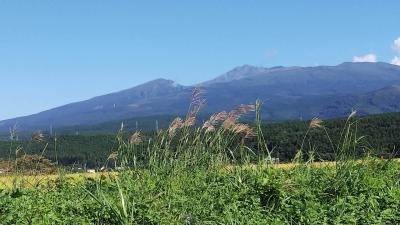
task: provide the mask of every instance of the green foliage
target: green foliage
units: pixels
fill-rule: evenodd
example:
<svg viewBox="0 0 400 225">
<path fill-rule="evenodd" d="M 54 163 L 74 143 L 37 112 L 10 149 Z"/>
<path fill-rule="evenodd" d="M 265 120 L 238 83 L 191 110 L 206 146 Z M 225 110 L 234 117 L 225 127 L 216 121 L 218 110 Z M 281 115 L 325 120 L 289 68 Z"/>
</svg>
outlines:
<svg viewBox="0 0 400 225">
<path fill-rule="evenodd" d="M 47 137 L 46 143 L 49 144 L 44 154 L 45 157 L 64 165 L 85 164 L 89 167 L 102 167 L 108 156 L 118 148 L 118 143 L 114 135 L 59 135 L 55 144 L 54 137 Z M 400 113 L 389 113 L 379 115 L 362 117 L 358 118 L 357 131 L 358 135 L 365 137 L 364 145 L 359 145 L 357 151 L 360 156 L 367 151 L 373 150 L 370 154 L 387 157 L 399 155 L 397 146 L 400 146 L 400 139 L 397 137 L 400 132 Z M 256 150 L 259 149 L 267 149 L 272 152 L 272 157 L 277 157 L 282 162 L 291 161 L 300 147 L 308 128 L 308 121 L 292 121 L 294 122 L 276 123 L 268 123 L 261 126 L 262 135 L 265 136 L 265 144 L 257 148 L 259 142 L 255 140 L 253 142 L 247 141 L 246 144 Z M 324 129 L 314 129 L 309 132 L 305 141 L 304 146 L 305 158 L 309 152 L 314 151 L 317 160 L 334 160 L 334 152 L 330 141 Z M 323 124 L 333 141 L 337 142 L 344 126 L 346 119 L 325 120 Z M 44 147 L 45 143 L 33 143 L 30 141 L 20 141 L 12 145 L 19 144 L 27 154 L 40 154 Z M 11 143 L 7 141 L 0 141 L 0 158 L 8 159 L 10 152 L 10 147 Z M 154 132 L 149 131 L 141 133 L 147 140 L 154 136 Z M 132 128 L 132 124 L 126 127 Z M 114 126 L 112 130 L 118 130 Z"/>
<path fill-rule="evenodd" d="M 92 199 L 88 198 L 86 194 L 78 190 L 74 187 L 63 186 L 62 188 L 50 191 L 35 189 L 37 190 L 23 190 L 17 197 L 4 191 L 0 195 L 0 224 L 83 224 L 113 224 L 114 222 L 109 213 L 97 205 L 95 203 Z"/>
<path fill-rule="evenodd" d="M 27 172 L 34 175 L 39 174 L 51 174 L 56 172 L 57 170 L 56 166 L 54 163 L 47 159 L 42 156 L 36 155 L 24 155 L 15 159 L 13 170 L 17 172 L 21 171 L 26 173 Z"/>
<path fill-rule="evenodd" d="M 288 170 L 258 168 L 254 169 L 244 169 L 239 167 L 223 173 L 221 168 L 195 169 L 190 171 L 174 170 L 158 170 L 157 172 L 149 170 L 134 170 L 123 173 L 109 181 L 87 181 L 84 188 L 66 185 L 50 190 L 23 190 L 21 194 L 14 196 L 4 190 L 0 196 L 0 224 L 168 224 L 368 224 L 400 224 L 400 181 L 400 167 L 398 162 L 367 159 L 361 164 L 355 164 L 348 168 L 349 172 L 344 176 L 336 177 L 334 168 L 311 168 L 304 165 Z M 104 195 L 98 202 L 87 193 L 90 192 L 97 196 Z M 103 204 L 104 198 L 109 203 Z"/>
<path fill-rule="evenodd" d="M 357 118 L 353 127 L 356 128 L 357 135 L 364 138 L 357 144 L 357 148 L 355 154 L 360 157 L 366 153 L 369 153 L 373 155 L 386 158 L 400 155 L 399 147 L 400 141 L 398 134 L 400 133 L 400 113 L 384 114 Z M 281 161 L 289 161 L 293 159 L 296 153 L 301 147 L 302 142 L 308 130 L 309 122 L 293 121 L 293 122 L 266 124 L 263 127 L 263 132 L 268 142 L 270 149 L 273 149 L 273 156 L 280 158 Z M 316 159 L 323 160 L 334 160 L 334 153 L 331 142 L 336 143 L 340 142 L 341 135 L 347 119 L 335 119 L 333 120 L 327 120 L 322 123 L 325 129 L 314 129 L 309 132 L 305 140 L 303 148 L 305 154 L 314 151 Z"/>
<path fill-rule="evenodd" d="M 260 136 L 250 140 L 251 128 L 236 122 L 217 126 L 216 122 L 211 129 L 190 126 L 191 113 L 185 121 L 178 120 L 167 130 L 143 136 L 139 133 L 126 133 L 122 128 L 117 136 L 117 143 L 107 160 L 112 161 L 123 170 L 113 173 L 107 173 L 95 178 L 89 178 L 81 185 L 75 185 L 65 182 L 61 173 L 57 186 L 41 187 L 30 189 L 15 188 L 0 192 L 0 220 L 2 224 L 222 224 L 400 224 L 400 162 L 393 159 L 379 159 L 369 154 L 369 147 L 364 144 L 360 129 L 362 122 L 353 117 L 342 120 L 336 120 L 321 124 L 318 120 L 311 126 L 303 122 L 268 125 L 269 129 L 262 130 L 257 109 L 257 134 Z M 292 167 L 280 169 L 271 164 L 271 154 L 282 154 L 277 146 L 285 146 L 285 142 L 295 150 L 286 154 L 293 159 Z M 336 160 L 334 164 L 314 164 L 314 154 Z M 386 127 L 397 123 L 388 116 L 383 124 L 371 122 L 372 126 Z M 56 157 L 63 155 L 58 147 L 53 149 Z M 42 153 L 51 145 L 45 144 Z M 31 146 L 39 143 L 27 142 Z M 56 147 L 59 139 L 53 142 Z"/>
<path fill-rule="evenodd" d="M 15 142 L 5 141 L 0 141 L 0 157 L 4 160 L 10 157 L 10 149 L 13 146 L 19 146 L 19 154 L 33 154 L 42 155 L 49 159 L 62 165 L 79 165 L 81 166 L 85 164 L 89 167 L 101 167 L 110 153 L 118 147 L 115 139 L 115 135 L 98 135 L 94 136 L 76 135 L 62 135 L 55 137 L 47 137 L 44 141 L 39 143 L 29 140 L 13 141 Z M 11 157 L 15 159 L 15 152 L 14 149 L 11 153 Z"/>
</svg>

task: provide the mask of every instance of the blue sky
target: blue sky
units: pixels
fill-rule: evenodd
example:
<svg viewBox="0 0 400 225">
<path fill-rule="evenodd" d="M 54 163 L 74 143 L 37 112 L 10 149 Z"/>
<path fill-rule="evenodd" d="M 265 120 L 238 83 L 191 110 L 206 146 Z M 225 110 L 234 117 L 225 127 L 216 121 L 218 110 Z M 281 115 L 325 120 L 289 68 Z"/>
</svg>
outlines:
<svg viewBox="0 0 400 225">
<path fill-rule="evenodd" d="M 391 62 L 398 53 L 394 48 L 394 42 L 400 35 L 400 0 L 371 1 L 349 0 L 321 1 L 310 0 L 294 1 L 221 1 L 214 0 L 190 1 L 93 1 L 88 0 L 40 1 L 0 0 L 0 104 L 0 120 L 34 113 L 60 105 L 131 87 L 159 77 L 168 78 L 187 85 L 210 79 L 240 65 L 247 64 L 266 67 L 279 65 L 292 66 L 336 65 L 344 61 L 352 61 L 354 56 L 360 56 L 359 60 L 374 60 Z"/>
</svg>

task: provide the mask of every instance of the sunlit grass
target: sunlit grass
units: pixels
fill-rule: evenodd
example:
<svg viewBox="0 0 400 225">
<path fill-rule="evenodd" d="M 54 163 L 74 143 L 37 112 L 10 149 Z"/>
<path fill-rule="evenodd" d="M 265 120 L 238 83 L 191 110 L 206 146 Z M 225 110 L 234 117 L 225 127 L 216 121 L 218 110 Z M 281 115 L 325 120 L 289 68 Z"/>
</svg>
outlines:
<svg viewBox="0 0 400 225">
<path fill-rule="evenodd" d="M 107 178 L 116 174 L 116 172 L 102 172 L 100 173 L 74 173 L 62 175 L 57 174 L 53 174 L 45 175 L 46 174 L 38 175 L 4 175 L 0 176 L 0 189 L 11 189 L 14 187 L 23 188 L 44 187 L 48 187 L 50 188 L 56 185 L 57 182 L 65 182 L 72 185 L 76 185 L 81 184 L 90 179 L 96 180 L 100 178 Z"/>
<path fill-rule="evenodd" d="M 72 185 L 82 184 L 89 179 L 97 180 L 101 177 L 112 177 L 116 176 L 119 172 L 99 172 L 97 173 L 73 173 L 62 175 L 56 174 L 44 175 L 4 175 L 0 176 L 0 189 L 9 189 L 18 184 L 18 187 L 23 188 L 30 188 L 40 186 L 45 186 L 49 187 L 54 186 L 55 182 L 61 179 Z M 300 166 L 302 167 L 317 168 L 332 168 L 336 166 L 336 162 L 324 161 L 326 162 L 315 162 L 304 164 L 294 163 L 264 164 L 249 164 L 237 166 L 231 165 L 225 166 L 221 171 L 229 172 L 236 168 L 247 170 L 256 170 L 254 169 L 263 170 L 269 169 L 280 170 L 290 170 Z M 356 160 L 355 162 L 358 164 L 367 163 L 369 160 Z M 370 159 L 370 161 L 376 160 L 379 161 L 386 161 L 381 159 Z M 400 159 L 393 159 L 396 163 L 400 163 Z"/>
</svg>

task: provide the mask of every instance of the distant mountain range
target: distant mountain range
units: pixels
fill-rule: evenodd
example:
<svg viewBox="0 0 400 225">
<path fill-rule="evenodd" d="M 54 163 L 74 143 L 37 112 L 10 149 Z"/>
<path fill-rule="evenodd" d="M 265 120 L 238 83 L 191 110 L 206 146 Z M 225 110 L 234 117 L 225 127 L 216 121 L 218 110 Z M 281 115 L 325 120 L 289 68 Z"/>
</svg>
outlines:
<svg viewBox="0 0 400 225">
<path fill-rule="evenodd" d="M 8 130 L 10 126 L 17 124 L 19 130 L 33 130 L 63 127 L 92 126 L 98 124 L 137 118 L 148 118 L 152 116 L 167 116 L 184 115 L 187 111 L 192 90 L 196 86 L 202 86 L 205 92 L 206 105 L 202 112 L 206 115 L 223 110 L 229 110 L 240 104 L 254 103 L 256 99 L 260 99 L 264 102 L 263 117 L 269 120 L 287 120 L 308 119 L 313 117 L 330 118 L 345 116 L 353 109 L 364 115 L 371 114 L 400 111 L 400 67 L 385 63 L 344 63 L 335 66 L 297 67 L 278 67 L 266 68 L 247 65 L 238 67 L 212 80 L 191 86 L 184 86 L 167 79 L 159 79 L 125 90 L 66 105 L 38 113 L 33 115 L 0 121 L 0 132 Z"/>
</svg>

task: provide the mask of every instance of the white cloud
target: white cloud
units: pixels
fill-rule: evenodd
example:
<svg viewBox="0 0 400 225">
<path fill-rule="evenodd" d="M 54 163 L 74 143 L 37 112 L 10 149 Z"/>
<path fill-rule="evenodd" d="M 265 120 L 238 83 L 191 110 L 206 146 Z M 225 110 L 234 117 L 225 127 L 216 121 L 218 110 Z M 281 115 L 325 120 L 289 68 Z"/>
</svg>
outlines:
<svg viewBox="0 0 400 225">
<path fill-rule="evenodd" d="M 391 64 L 400 66 L 400 58 L 396 56 L 392 59 Z"/>
<path fill-rule="evenodd" d="M 400 53 L 400 37 L 396 39 L 393 44 L 393 49 L 399 51 Z"/>
<path fill-rule="evenodd" d="M 353 62 L 377 62 L 377 58 L 375 54 L 371 53 L 361 56 L 354 56 L 353 58 Z"/>
</svg>

